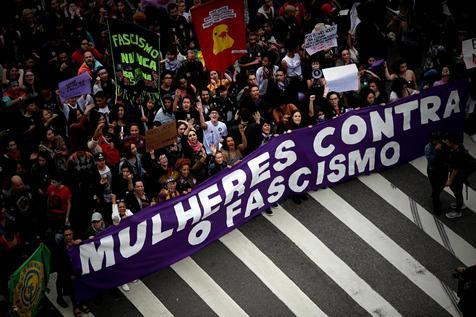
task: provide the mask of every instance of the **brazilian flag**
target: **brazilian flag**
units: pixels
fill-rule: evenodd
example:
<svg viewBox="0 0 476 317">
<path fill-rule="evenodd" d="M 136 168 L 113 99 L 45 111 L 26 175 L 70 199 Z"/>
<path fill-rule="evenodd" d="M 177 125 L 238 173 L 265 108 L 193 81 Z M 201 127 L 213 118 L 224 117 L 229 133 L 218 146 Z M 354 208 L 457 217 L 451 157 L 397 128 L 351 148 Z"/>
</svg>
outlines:
<svg viewBox="0 0 476 317">
<path fill-rule="evenodd" d="M 12 274 L 8 283 L 10 294 L 10 301 L 18 309 L 17 314 L 22 317 L 32 317 L 36 315 L 40 308 L 41 301 L 45 293 L 50 271 L 50 251 L 42 242 L 34 253 Z"/>
</svg>

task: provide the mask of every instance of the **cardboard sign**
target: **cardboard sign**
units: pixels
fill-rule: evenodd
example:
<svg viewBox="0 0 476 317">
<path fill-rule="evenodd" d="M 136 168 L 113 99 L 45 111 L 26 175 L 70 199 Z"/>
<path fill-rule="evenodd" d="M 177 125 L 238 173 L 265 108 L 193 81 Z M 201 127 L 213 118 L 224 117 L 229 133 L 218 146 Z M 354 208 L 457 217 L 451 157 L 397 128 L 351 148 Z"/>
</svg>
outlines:
<svg viewBox="0 0 476 317">
<path fill-rule="evenodd" d="M 337 46 L 337 24 L 327 28 L 323 30 L 306 34 L 305 39 L 304 47 L 308 53 L 308 54 L 312 55 L 317 52 L 329 49 Z"/>
<path fill-rule="evenodd" d="M 346 65 L 329 68 L 323 69 L 323 74 L 330 91 L 342 92 L 349 91 L 358 90 L 360 83 L 357 66 L 354 64 L 349 64 L 351 65 Z"/>
<path fill-rule="evenodd" d="M 146 149 L 147 151 L 154 150 L 165 147 L 172 144 L 176 142 L 177 134 L 176 123 L 177 122 L 173 121 L 161 126 L 148 130 L 145 135 Z"/>
<path fill-rule="evenodd" d="M 464 60 L 465 66 L 466 64 L 466 69 L 470 69 L 476 67 L 476 38 L 471 38 L 473 39 L 469 39 L 462 42 L 462 49 Z"/>
<path fill-rule="evenodd" d="M 61 102 L 64 102 L 68 99 L 91 93 L 91 79 L 88 73 L 84 71 L 84 73 L 64 81 L 60 82 L 58 86 L 59 90 L 59 94 Z"/>
</svg>

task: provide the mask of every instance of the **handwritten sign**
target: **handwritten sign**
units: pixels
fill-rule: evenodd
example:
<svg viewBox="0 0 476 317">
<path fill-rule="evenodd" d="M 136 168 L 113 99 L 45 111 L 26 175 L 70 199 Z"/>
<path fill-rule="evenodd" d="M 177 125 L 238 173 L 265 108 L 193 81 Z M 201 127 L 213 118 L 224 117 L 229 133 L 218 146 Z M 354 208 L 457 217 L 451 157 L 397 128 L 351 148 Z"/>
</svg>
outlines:
<svg viewBox="0 0 476 317">
<path fill-rule="evenodd" d="M 337 24 L 327 28 L 323 30 L 306 34 L 305 39 L 304 47 L 309 54 L 312 55 L 317 52 L 329 49 L 337 46 Z"/>
<path fill-rule="evenodd" d="M 72 78 L 66 80 L 59 83 L 59 91 L 61 102 L 65 102 L 68 99 L 91 93 L 91 79 L 88 73 L 85 72 L 81 74 Z"/>
<path fill-rule="evenodd" d="M 476 38 L 471 38 L 473 39 L 469 39 L 462 42 L 462 48 L 464 60 L 465 66 L 466 64 L 466 69 L 476 68 Z"/>
<path fill-rule="evenodd" d="M 172 122 L 160 126 L 147 131 L 145 137 L 146 147 L 147 151 L 154 150 L 165 147 L 172 144 L 176 142 L 177 135 L 176 122 L 172 120 Z"/>
</svg>

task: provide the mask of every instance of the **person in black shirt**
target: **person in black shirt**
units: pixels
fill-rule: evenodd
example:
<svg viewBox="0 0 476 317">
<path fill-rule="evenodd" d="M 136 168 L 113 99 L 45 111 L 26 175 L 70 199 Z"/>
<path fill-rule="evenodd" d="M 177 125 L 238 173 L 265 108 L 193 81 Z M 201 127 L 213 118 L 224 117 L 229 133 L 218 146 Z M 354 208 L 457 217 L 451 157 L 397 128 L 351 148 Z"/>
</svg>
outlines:
<svg viewBox="0 0 476 317">
<path fill-rule="evenodd" d="M 449 186 L 454 195 L 456 199 L 456 203 L 451 205 L 452 211 L 446 213 L 446 217 L 450 219 L 462 217 L 462 211 L 465 207 L 463 203 L 463 184 L 466 178 L 467 174 L 464 163 L 465 155 L 465 150 L 463 146 L 455 136 L 450 135 L 443 139 L 449 150 L 448 162 L 449 168 L 449 175 L 445 185 Z"/>
<path fill-rule="evenodd" d="M 435 132 L 431 135 L 429 143 L 425 147 L 425 156 L 428 162 L 427 169 L 427 174 L 431 185 L 432 191 L 433 213 L 440 216 L 441 210 L 440 194 L 444 188 L 448 177 L 448 167 L 446 159 L 446 153 L 444 144 L 443 144 L 439 133 Z"/>
</svg>

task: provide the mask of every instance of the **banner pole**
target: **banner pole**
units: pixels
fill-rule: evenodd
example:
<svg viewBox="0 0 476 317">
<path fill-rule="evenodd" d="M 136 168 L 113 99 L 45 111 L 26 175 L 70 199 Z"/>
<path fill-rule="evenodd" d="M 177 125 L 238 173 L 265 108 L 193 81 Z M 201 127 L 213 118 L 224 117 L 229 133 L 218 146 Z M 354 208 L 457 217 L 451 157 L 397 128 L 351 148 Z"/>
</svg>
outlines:
<svg viewBox="0 0 476 317">
<path fill-rule="evenodd" d="M 160 48 L 160 34 L 159 32 L 158 41 L 158 49 L 160 53 L 158 57 L 157 62 L 158 68 L 157 66 L 158 73 L 157 86 L 158 98 L 161 106 L 163 107 L 162 100 L 160 93 L 161 77 L 161 70 L 160 63 L 162 59 L 162 52 Z"/>
<path fill-rule="evenodd" d="M 109 41 L 110 47 L 110 52 L 112 60 L 114 76 L 115 86 L 115 99 L 114 104 L 117 104 L 117 101 L 119 89 L 119 84 L 117 80 L 116 68 L 114 56 L 113 51 L 112 40 L 109 22 L 109 19 L 106 19 L 107 24 Z"/>
</svg>

